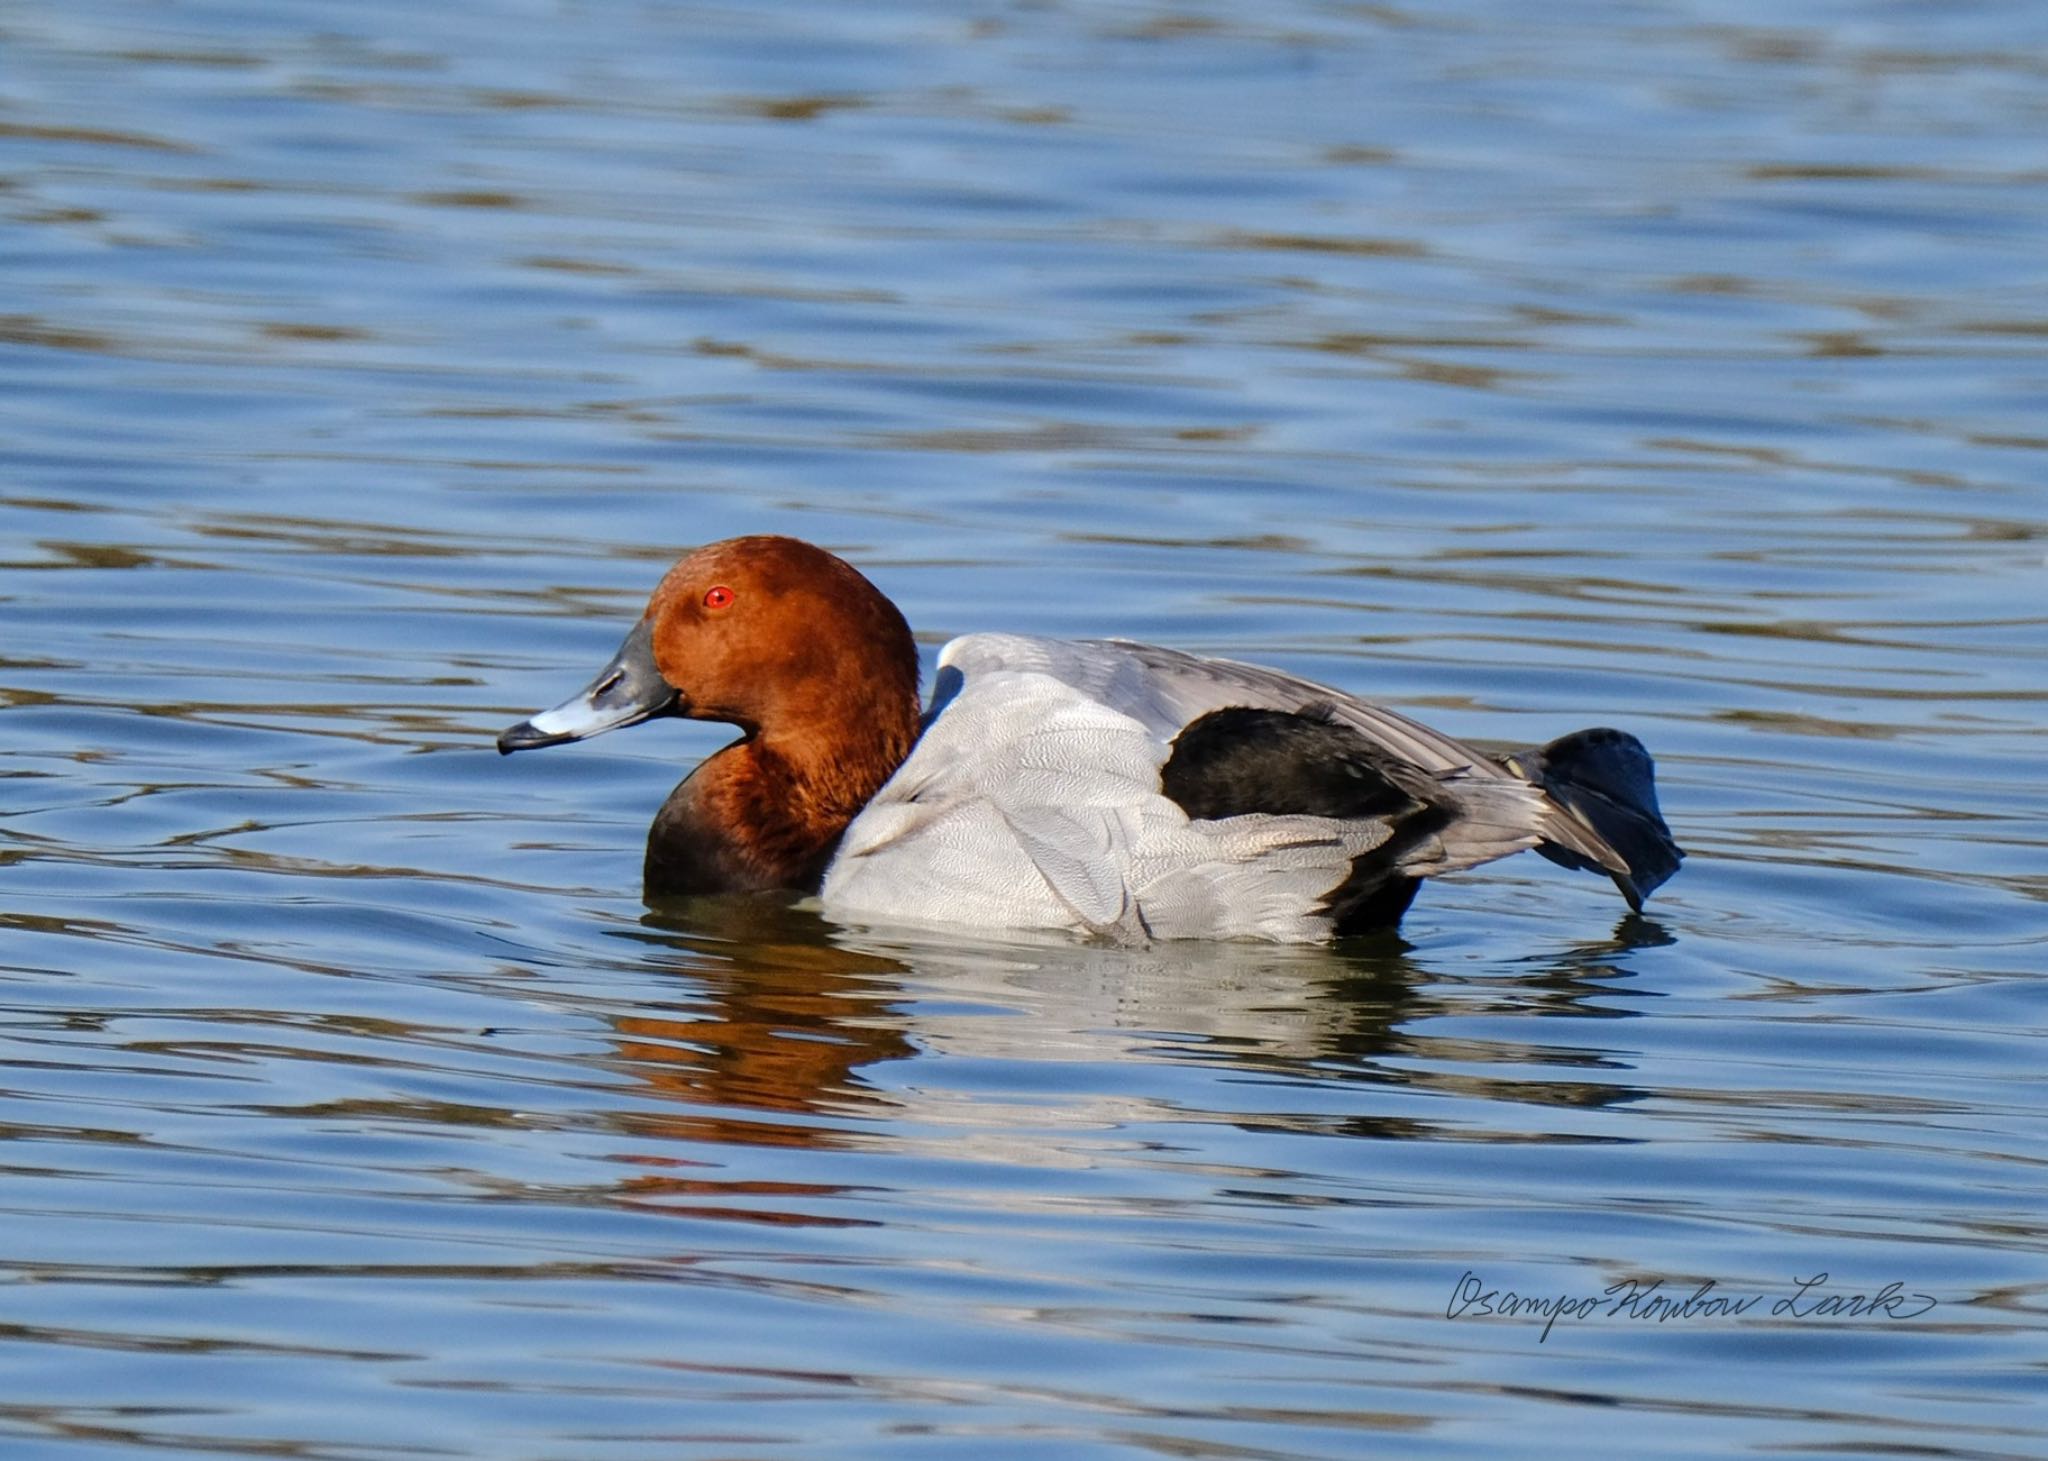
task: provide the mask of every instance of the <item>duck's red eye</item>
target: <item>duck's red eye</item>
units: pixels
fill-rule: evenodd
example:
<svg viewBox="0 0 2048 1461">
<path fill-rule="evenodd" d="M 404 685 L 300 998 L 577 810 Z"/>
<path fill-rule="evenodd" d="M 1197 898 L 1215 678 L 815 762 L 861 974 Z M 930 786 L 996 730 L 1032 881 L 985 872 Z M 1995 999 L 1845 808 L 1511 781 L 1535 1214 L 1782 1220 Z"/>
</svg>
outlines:
<svg viewBox="0 0 2048 1461">
<path fill-rule="evenodd" d="M 719 585 L 711 588 L 704 594 L 703 603 L 706 608 L 717 610 L 727 608 L 734 600 L 734 594 L 727 586 Z"/>
</svg>

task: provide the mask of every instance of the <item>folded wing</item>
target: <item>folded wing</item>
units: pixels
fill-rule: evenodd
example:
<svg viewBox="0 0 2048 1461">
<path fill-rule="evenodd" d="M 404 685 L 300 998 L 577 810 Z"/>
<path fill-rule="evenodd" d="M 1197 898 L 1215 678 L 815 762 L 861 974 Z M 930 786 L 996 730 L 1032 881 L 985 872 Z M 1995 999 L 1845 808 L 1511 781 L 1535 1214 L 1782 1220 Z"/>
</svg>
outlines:
<svg viewBox="0 0 2048 1461">
<path fill-rule="evenodd" d="M 1548 795 L 1537 778 L 1395 713 L 1281 672 L 1119 641 L 1067 641 L 974 634 L 944 648 L 931 711 L 915 752 L 850 827 L 820 889 L 826 911 L 853 919 L 1080 930 L 1117 939 L 1250 936 L 1309 941 L 1382 914 L 1397 918 L 1418 879 L 1536 846 L 1625 877 L 1629 864 L 1573 807 Z M 1169 796 L 1161 777 L 1178 753 L 1186 766 L 1202 737 L 1242 745 L 1241 727 L 1214 713 L 1247 707 L 1282 713 L 1280 720 L 1315 727 L 1282 738 L 1301 755 L 1356 764 L 1346 774 L 1372 781 L 1357 805 L 1287 797 L 1271 790 L 1284 776 L 1250 777 L 1252 790 L 1205 808 L 1183 788 Z"/>
</svg>

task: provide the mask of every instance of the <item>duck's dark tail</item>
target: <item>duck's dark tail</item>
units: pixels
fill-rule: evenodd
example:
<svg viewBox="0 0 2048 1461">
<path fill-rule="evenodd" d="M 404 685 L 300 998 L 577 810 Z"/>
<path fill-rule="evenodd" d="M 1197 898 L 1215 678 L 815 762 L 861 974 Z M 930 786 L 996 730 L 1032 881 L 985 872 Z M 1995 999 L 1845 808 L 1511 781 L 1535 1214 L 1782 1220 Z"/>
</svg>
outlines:
<svg viewBox="0 0 2048 1461">
<path fill-rule="evenodd" d="M 1633 734 L 1605 727 L 1574 732 L 1540 747 L 1514 752 L 1502 758 L 1504 766 L 1544 789 L 1551 801 L 1592 831 L 1626 863 L 1621 868 L 1550 839 L 1536 849 L 1547 858 L 1563 866 L 1609 874 L 1634 910 L 1639 912 L 1646 897 L 1677 871 L 1683 856 L 1661 814 L 1656 796 L 1653 759 Z"/>
</svg>

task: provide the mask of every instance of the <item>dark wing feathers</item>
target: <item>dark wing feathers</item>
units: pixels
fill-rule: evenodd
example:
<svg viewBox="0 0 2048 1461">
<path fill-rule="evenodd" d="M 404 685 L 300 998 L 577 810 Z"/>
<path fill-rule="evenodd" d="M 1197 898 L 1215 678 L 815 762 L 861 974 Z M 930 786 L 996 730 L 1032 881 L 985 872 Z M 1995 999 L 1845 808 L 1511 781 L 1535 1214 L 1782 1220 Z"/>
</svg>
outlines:
<svg viewBox="0 0 2048 1461">
<path fill-rule="evenodd" d="M 1464 771 L 1473 777 L 1543 782 L 1517 764 L 1499 762 L 1468 745 L 1387 708 L 1365 702 L 1336 689 L 1266 667 L 1197 656 L 1173 649 L 1123 640 L 1085 641 L 1127 657 L 1144 670 L 1145 689 L 1158 703 L 1158 708 L 1187 723 L 1210 711 L 1243 704 L 1302 713 L 1316 707 L 1334 721 L 1355 729 L 1376 747 L 1430 772 Z M 1641 903 L 1628 882 L 1636 877 L 1629 858 L 1603 835 L 1604 827 L 1584 811 L 1585 798 L 1555 799 L 1543 811 L 1541 849 L 1556 862 L 1607 871 L 1637 907 Z"/>
</svg>

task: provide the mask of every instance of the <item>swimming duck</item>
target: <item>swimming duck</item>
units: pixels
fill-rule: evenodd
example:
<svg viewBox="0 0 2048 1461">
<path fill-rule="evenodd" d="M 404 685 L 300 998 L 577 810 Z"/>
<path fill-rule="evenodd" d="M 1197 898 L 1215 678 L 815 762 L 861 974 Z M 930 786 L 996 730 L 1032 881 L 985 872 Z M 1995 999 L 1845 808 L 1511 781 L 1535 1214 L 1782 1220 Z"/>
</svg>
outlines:
<svg viewBox="0 0 2048 1461">
<path fill-rule="evenodd" d="M 653 818 L 644 867 L 646 897 L 784 889 L 815 892 L 827 917 L 866 923 L 1064 930 L 1126 942 L 1192 937 L 1313 941 L 1399 922 L 1421 880 L 1533 848 L 1557 863 L 1608 874 L 1635 910 L 1682 859 L 1657 806 L 1651 757 L 1631 734 L 1602 727 L 1496 759 L 1395 712 L 1280 671 L 1123 640 L 1062 640 L 997 633 L 966 634 L 942 647 L 929 706 L 920 704 L 918 652 L 903 614 L 851 564 L 788 536 L 747 536 L 696 548 L 670 568 L 616 655 L 580 694 L 503 732 L 503 753 L 562 744 L 665 715 L 728 723 L 743 733 L 684 778 Z"/>
</svg>

